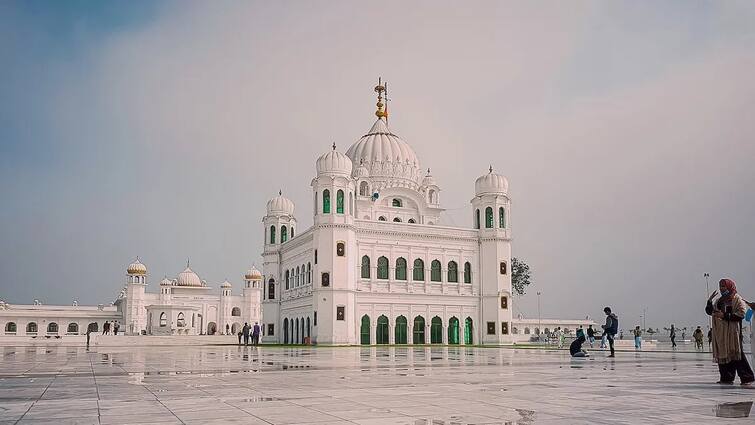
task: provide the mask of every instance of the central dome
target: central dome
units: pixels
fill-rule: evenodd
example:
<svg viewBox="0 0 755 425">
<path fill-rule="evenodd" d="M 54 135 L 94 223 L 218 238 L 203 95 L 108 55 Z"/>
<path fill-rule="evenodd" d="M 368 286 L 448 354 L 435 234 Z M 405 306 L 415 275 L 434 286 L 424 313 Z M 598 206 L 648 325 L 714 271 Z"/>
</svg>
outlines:
<svg viewBox="0 0 755 425">
<path fill-rule="evenodd" d="M 199 276 L 188 267 L 185 270 L 178 274 L 176 281 L 176 286 L 184 286 L 199 287 L 204 286 Z"/>
<path fill-rule="evenodd" d="M 399 137 L 391 132 L 383 118 L 379 118 L 366 135 L 361 138 L 349 148 L 346 154 L 351 160 L 353 164 L 361 164 L 368 169 L 371 178 L 390 180 L 397 179 L 411 182 L 417 185 L 421 175 L 419 167 L 419 160 L 411 147 Z M 354 167 L 354 174 L 358 168 L 358 167 Z"/>
</svg>

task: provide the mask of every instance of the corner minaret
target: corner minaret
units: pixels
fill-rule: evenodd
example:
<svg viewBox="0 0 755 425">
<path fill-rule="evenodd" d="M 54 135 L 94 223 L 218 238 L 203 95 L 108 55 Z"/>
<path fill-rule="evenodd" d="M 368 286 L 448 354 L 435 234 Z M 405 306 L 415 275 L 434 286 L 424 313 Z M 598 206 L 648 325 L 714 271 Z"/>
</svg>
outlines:
<svg viewBox="0 0 755 425">
<path fill-rule="evenodd" d="M 508 195 L 508 182 L 505 177 L 494 172 L 491 165 L 487 174 L 480 176 L 475 183 L 475 197 L 471 200 L 474 226 L 478 231 L 480 246 L 480 256 L 481 338 L 484 344 L 497 344 L 510 342 L 512 311 L 511 288 L 511 254 L 509 217 L 510 209 L 510 199 Z"/>
<path fill-rule="evenodd" d="M 245 274 L 244 279 L 244 286 L 242 292 L 243 296 L 244 316 L 248 318 L 248 323 L 252 326 L 257 322 L 261 327 L 261 311 L 260 304 L 261 300 L 262 282 L 263 277 L 261 272 L 253 265 Z"/>
<path fill-rule="evenodd" d="M 295 235 L 296 220 L 294 216 L 294 202 L 283 196 L 281 190 L 278 195 L 267 202 L 266 213 L 263 219 L 264 231 L 263 268 L 262 309 L 261 316 L 264 320 L 265 331 L 262 338 L 262 342 L 282 342 L 282 338 L 278 338 L 282 333 L 280 317 L 280 301 L 282 294 L 280 286 L 280 260 L 279 249 L 281 244 L 286 242 Z"/>
<path fill-rule="evenodd" d="M 125 333 L 132 335 L 138 335 L 141 331 L 146 329 L 146 324 L 147 318 L 144 303 L 145 294 L 147 283 L 146 279 L 147 275 L 147 269 L 137 256 L 136 260 L 127 267 L 126 298 L 126 305 L 124 313 L 124 322 Z"/>
</svg>

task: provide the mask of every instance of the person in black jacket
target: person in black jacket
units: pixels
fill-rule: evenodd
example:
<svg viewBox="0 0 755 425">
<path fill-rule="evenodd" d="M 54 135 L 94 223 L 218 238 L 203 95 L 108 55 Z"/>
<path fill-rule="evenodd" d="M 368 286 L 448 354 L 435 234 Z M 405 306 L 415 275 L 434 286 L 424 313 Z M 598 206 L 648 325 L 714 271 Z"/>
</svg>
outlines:
<svg viewBox="0 0 755 425">
<path fill-rule="evenodd" d="M 606 315 L 606 323 L 603 325 L 601 325 L 604 331 L 604 335 L 607 339 L 609 343 L 611 354 L 607 357 L 615 357 L 614 342 L 614 337 L 618 331 L 618 318 L 616 314 L 612 312 L 610 307 L 605 307 L 604 312 Z"/>
</svg>

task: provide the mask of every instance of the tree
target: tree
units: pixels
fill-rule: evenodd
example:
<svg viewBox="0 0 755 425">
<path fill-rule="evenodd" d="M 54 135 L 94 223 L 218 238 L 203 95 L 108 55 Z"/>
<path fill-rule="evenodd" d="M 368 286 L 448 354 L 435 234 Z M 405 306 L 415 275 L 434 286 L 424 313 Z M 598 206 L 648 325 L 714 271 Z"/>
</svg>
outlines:
<svg viewBox="0 0 755 425">
<path fill-rule="evenodd" d="M 512 287 L 515 294 L 524 295 L 527 287 L 531 284 L 530 280 L 531 276 L 530 267 L 523 261 L 513 257 L 511 262 L 512 280 Z"/>
</svg>

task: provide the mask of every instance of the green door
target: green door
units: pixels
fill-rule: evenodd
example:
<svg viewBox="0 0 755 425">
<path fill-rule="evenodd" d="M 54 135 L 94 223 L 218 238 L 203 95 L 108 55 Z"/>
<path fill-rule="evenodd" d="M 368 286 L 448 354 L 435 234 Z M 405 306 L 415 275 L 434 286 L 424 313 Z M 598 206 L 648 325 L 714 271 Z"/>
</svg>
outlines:
<svg viewBox="0 0 755 425">
<path fill-rule="evenodd" d="M 382 314 L 377 320 L 376 339 L 376 344 L 389 344 L 389 335 L 388 318 Z"/>
<path fill-rule="evenodd" d="M 413 333 L 413 344 L 425 344 L 425 320 L 422 316 L 418 316 L 414 318 Z"/>
<path fill-rule="evenodd" d="M 442 343 L 442 320 L 437 316 L 432 319 L 431 324 L 431 344 L 438 344 Z"/>
<path fill-rule="evenodd" d="M 464 340 L 465 344 L 469 345 L 473 344 L 473 322 L 471 318 L 467 317 L 465 321 L 465 323 Z"/>
<path fill-rule="evenodd" d="M 361 320 L 361 324 L 360 335 L 361 336 L 360 341 L 362 345 L 370 345 L 370 319 L 368 315 L 364 315 Z"/>
<path fill-rule="evenodd" d="M 449 320 L 448 337 L 448 344 L 458 345 L 460 342 L 459 338 L 460 334 L 459 329 L 459 321 L 457 317 L 453 317 Z"/>
<path fill-rule="evenodd" d="M 395 332 L 395 344 L 407 344 L 407 320 L 404 316 L 400 316 L 396 319 Z"/>
</svg>

